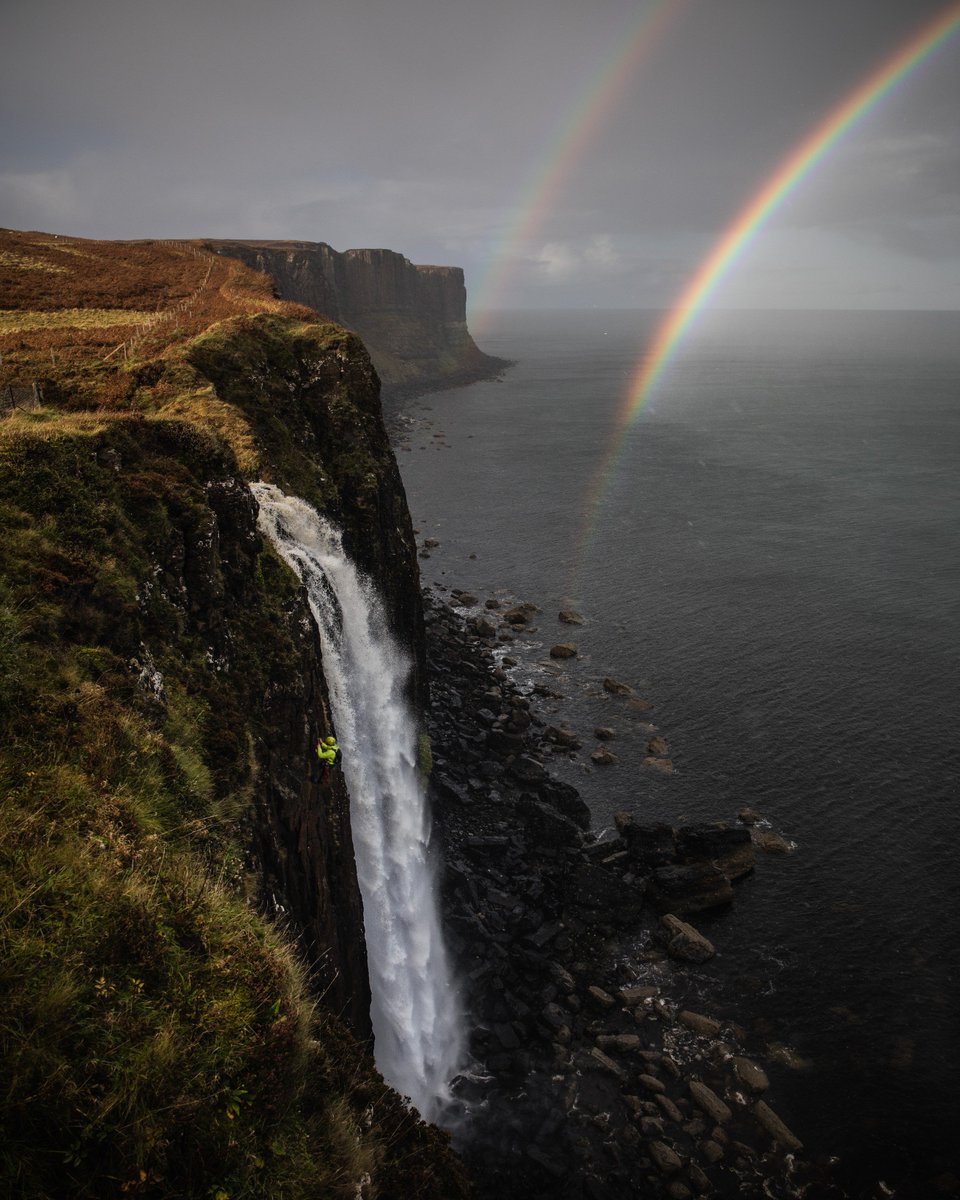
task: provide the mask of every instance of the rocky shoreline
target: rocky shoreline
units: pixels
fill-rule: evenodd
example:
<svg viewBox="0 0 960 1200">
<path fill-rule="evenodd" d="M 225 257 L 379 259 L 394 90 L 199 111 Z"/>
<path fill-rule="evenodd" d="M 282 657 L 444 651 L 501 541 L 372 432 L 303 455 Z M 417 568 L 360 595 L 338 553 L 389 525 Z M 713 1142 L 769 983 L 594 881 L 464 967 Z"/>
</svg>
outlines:
<svg viewBox="0 0 960 1200">
<path fill-rule="evenodd" d="M 777 1113 L 765 1071 L 744 1029 L 706 1013 L 684 1010 L 674 999 L 684 968 L 713 956 L 714 946 L 687 918 L 731 902 L 736 881 L 752 870 L 756 849 L 772 849 L 748 812 L 730 823 L 644 827 L 625 814 L 617 819 L 617 837 L 599 842 L 589 830 L 590 813 L 575 788 L 552 777 L 543 764 L 556 749 L 557 730 L 538 716 L 536 689 L 525 696 L 494 656 L 505 615 L 476 609 L 476 598 L 458 596 L 456 609 L 432 592 L 425 593 L 430 698 L 428 729 L 432 745 L 431 799 L 443 857 L 442 901 L 451 949 L 463 984 L 471 1063 L 454 1087 L 462 1113 L 455 1141 L 471 1170 L 480 1197 L 563 1197 L 608 1200 L 640 1196 L 840 1197 L 804 1156 L 800 1140 Z"/>
</svg>

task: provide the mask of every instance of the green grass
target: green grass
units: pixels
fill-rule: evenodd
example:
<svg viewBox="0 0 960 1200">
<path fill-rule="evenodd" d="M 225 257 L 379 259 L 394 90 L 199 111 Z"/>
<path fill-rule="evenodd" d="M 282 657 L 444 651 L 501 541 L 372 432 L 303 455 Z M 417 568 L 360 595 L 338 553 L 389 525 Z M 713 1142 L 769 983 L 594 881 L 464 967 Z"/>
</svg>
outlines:
<svg viewBox="0 0 960 1200">
<path fill-rule="evenodd" d="M 0 820 L 0 1195 L 45 1200 L 63 1197 L 319 1198 L 461 1197 L 469 1190 L 442 1134 L 420 1123 L 382 1083 L 366 1052 L 318 1001 L 291 942 L 246 903 L 245 849 L 256 771 L 252 750 L 262 698 L 277 670 L 294 658 L 284 623 L 298 585 L 265 545 L 225 599 L 215 579 L 197 569 L 214 530 L 208 483 L 242 478 L 239 447 L 268 444 L 269 414 L 250 394 L 233 406 L 222 376 L 191 412 L 151 411 L 144 417 L 82 414 L 6 421 L 0 431 Z M 240 355 L 277 352 L 280 379 L 316 365 L 336 337 L 270 316 L 267 339 L 234 349 Z M 343 455 L 351 418 L 343 396 L 331 404 Z M 211 666 L 210 647 L 219 638 L 229 649 L 229 670 Z M 323 470 L 295 457 L 295 465 L 323 492 Z M 171 385 L 162 371 L 143 386 L 145 399 Z M 278 431 L 270 453 L 283 454 L 285 435 Z M 217 374 L 210 346 L 203 364 Z M 223 421 L 207 419 L 219 404 Z"/>
</svg>

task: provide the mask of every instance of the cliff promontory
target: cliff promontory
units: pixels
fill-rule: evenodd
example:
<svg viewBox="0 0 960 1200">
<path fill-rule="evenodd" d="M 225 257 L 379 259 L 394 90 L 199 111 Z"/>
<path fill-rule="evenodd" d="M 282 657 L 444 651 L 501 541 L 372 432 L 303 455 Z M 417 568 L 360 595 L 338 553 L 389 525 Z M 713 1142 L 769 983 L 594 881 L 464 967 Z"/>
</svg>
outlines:
<svg viewBox="0 0 960 1200">
<path fill-rule="evenodd" d="M 295 241 L 216 241 L 204 243 L 220 254 L 234 257 L 271 277 L 279 297 L 308 306 L 359 334 L 367 348 L 388 396 L 401 396 L 436 388 L 449 387 L 494 375 L 507 363 L 479 351 L 467 329 L 464 275 L 459 267 L 414 264 L 400 254 L 387 249 L 357 249 L 339 253 L 326 244 Z"/>
<path fill-rule="evenodd" d="M 465 1195 L 462 1171 L 440 1132 L 422 1123 L 381 1080 L 369 1052 L 369 983 L 348 801 L 341 774 L 317 772 L 313 744 L 332 727 L 321 646 L 302 587 L 258 530 L 250 482 L 262 478 L 305 498 L 341 528 L 348 553 L 379 586 L 394 632 L 421 657 L 416 550 L 399 477 L 381 422 L 375 372 L 358 337 L 306 308 L 276 301 L 266 280 L 235 261 L 185 243 L 109 243 L 0 230 L 0 714 L 0 968 L 5 986 L 0 1038 L 0 1190 L 10 1197 L 348 1197 Z"/>
</svg>

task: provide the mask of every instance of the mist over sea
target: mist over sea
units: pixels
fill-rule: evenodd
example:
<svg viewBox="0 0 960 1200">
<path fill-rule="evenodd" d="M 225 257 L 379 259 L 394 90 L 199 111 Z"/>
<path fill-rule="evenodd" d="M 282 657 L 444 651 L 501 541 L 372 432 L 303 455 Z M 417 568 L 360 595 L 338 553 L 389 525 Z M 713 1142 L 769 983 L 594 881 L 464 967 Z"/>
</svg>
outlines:
<svg viewBox="0 0 960 1200">
<path fill-rule="evenodd" d="M 644 821 L 721 820 L 749 805 L 797 847 L 788 857 L 762 856 L 729 912 L 696 921 L 718 947 L 718 957 L 689 975 L 688 1006 L 737 1020 L 752 1031 L 772 1080 L 777 1110 L 813 1152 L 841 1156 L 853 1194 L 873 1197 L 879 1178 L 919 1196 L 910 1183 L 956 1167 L 956 1070 L 960 1066 L 958 728 L 960 630 L 960 313 L 709 313 L 688 338 L 625 440 L 595 514 L 584 512 L 637 360 L 659 314 L 591 311 L 501 313 L 480 339 L 483 350 L 517 361 L 503 379 L 424 397 L 394 417 L 401 468 L 417 530 L 441 543 L 421 563 L 424 581 L 539 604 L 538 632 L 511 650 L 528 680 L 561 670 L 546 654 L 556 641 L 575 640 L 581 654 L 554 677 L 558 711 L 585 739 L 577 763 L 558 757 L 557 771 L 580 788 L 601 831 L 622 808 Z M 641 766 L 647 738 L 634 714 L 598 687 L 605 674 L 627 682 L 655 706 L 648 717 L 668 743 L 676 773 L 668 777 Z M 612 725 L 617 765 L 586 771 L 596 724 Z M 556 612 L 572 604 L 587 618 L 582 628 L 557 624 Z M 592 532 L 581 552 L 577 541 L 592 519 Z"/>
</svg>

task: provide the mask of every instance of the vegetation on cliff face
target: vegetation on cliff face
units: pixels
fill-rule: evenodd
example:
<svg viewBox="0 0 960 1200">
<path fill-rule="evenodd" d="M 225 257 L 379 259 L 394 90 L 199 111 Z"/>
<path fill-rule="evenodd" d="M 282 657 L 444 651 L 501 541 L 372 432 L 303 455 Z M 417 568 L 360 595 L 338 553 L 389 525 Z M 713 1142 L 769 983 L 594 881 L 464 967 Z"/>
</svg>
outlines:
<svg viewBox="0 0 960 1200">
<path fill-rule="evenodd" d="M 375 377 L 357 340 L 301 309 L 272 302 L 259 276 L 192 249 L 70 241 L 52 251 L 43 235 L 0 235 L 7 312 L 85 312 L 79 326 L 12 319 L 0 329 L 0 400 L 40 385 L 41 406 L 0 416 L 0 911 L 1 1178 L 5 1195 L 37 1197 L 388 1197 L 464 1195 L 466 1185 L 442 1135 L 410 1115 L 338 1016 L 362 993 L 362 941 L 343 788 L 309 781 L 309 744 L 329 718 L 315 641 L 298 584 L 257 533 L 248 480 L 262 475 L 308 497 L 345 523 L 361 552 L 374 542 L 377 518 L 392 520 L 382 535 L 390 550 L 365 550 L 372 568 L 396 560 L 400 588 L 410 560 L 401 503 L 384 496 L 390 463 L 375 404 Z M 193 295 L 193 308 L 158 321 L 122 354 L 110 354 L 116 309 L 167 311 Z M 282 929 L 260 913 L 271 889 L 294 919 Z M 101 286 L 84 292 L 84 271 Z"/>
</svg>

